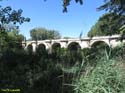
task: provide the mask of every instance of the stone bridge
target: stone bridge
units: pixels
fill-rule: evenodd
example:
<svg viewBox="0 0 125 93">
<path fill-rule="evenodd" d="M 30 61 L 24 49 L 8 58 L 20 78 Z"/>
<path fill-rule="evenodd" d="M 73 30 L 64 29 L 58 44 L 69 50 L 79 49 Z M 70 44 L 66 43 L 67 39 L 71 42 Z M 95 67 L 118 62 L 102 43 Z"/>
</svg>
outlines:
<svg viewBox="0 0 125 93">
<path fill-rule="evenodd" d="M 35 53 L 36 49 L 36 48 L 40 47 L 44 47 L 46 50 L 50 50 L 56 47 L 65 48 L 69 48 L 69 49 L 73 47 L 73 46 L 77 46 L 77 48 L 82 48 L 80 49 L 87 48 L 91 48 L 92 46 L 101 42 L 104 43 L 110 47 L 114 47 L 120 44 L 121 42 L 120 40 L 121 36 L 119 35 L 113 35 L 111 36 L 102 36 L 94 37 L 90 38 L 90 37 L 78 39 L 58 39 L 46 40 L 30 41 L 26 41 L 24 42 L 23 40 L 22 44 L 25 49 L 28 49 L 29 46 L 33 48 L 32 49 Z M 124 38 L 122 42 L 125 42 L 125 38 Z"/>
</svg>

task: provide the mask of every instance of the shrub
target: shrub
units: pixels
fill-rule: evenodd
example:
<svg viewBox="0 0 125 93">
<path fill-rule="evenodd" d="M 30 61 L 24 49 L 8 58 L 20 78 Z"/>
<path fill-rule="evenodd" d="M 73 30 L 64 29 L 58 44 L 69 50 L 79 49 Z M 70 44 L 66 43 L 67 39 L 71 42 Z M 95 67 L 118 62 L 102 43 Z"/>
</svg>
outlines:
<svg viewBox="0 0 125 93">
<path fill-rule="evenodd" d="M 123 43 L 113 48 L 112 49 L 112 57 L 123 57 L 125 53 L 125 44 Z"/>
</svg>

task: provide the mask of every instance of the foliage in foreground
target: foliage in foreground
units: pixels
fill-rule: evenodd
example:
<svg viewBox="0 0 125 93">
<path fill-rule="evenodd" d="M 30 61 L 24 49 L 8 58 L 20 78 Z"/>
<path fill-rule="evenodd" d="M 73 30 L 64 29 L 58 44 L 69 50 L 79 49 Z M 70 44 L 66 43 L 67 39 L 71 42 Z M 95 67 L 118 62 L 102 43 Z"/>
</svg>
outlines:
<svg viewBox="0 0 125 93">
<path fill-rule="evenodd" d="M 105 60 L 98 60 L 104 56 L 104 51 L 100 50 L 102 52 L 100 53 L 92 49 L 88 48 L 82 50 L 74 51 L 70 51 L 63 49 L 59 49 L 59 50 L 52 53 L 53 54 L 48 54 L 46 50 L 44 51 L 40 49 L 35 53 L 31 51 L 27 51 L 27 52 L 22 49 L 18 48 L 8 48 L 1 52 L 2 54 L 0 58 L 0 88 L 17 88 L 21 89 L 21 92 L 26 93 L 36 93 L 34 92 L 41 93 L 73 93 L 74 87 L 76 93 L 85 93 L 80 91 L 78 91 L 83 89 L 83 88 L 82 84 L 86 83 L 86 90 L 88 87 L 93 90 L 93 86 L 97 84 L 94 82 L 95 83 L 90 84 L 91 87 L 88 86 L 92 81 L 93 80 L 96 81 L 97 77 L 100 79 L 101 74 L 103 79 L 104 74 L 103 70 L 111 69 L 112 70 L 107 70 L 112 72 L 111 74 L 107 72 L 106 76 L 111 75 L 115 76 L 114 75 L 113 69 L 116 73 L 116 66 L 112 65 L 110 63 L 115 64 L 115 61 Z M 110 85 L 115 84 L 114 81 L 117 84 L 118 77 L 115 77 L 108 81 Z M 113 58 L 115 58 L 120 52 L 119 58 L 121 54 L 122 56 L 121 50 L 119 53 L 119 48 L 116 48 L 115 52 L 113 52 Z M 75 87 L 70 86 L 70 85 L 74 85 L 73 80 L 77 81 L 75 83 Z M 125 80 L 123 78 L 123 82 L 119 81 L 122 87 L 122 84 Z M 117 71 L 121 73 L 122 72 L 121 70 L 117 70 Z M 96 69 L 100 66 L 100 70 Z M 98 85 L 100 83 L 101 81 L 98 81 Z M 116 88 L 115 85 L 113 88 L 117 89 Z M 90 78 L 93 76 L 92 80 Z M 89 73 L 88 69 L 91 72 Z M 101 72 L 96 72 L 96 71 L 100 71 Z M 107 57 L 107 59 L 109 58 L 111 57 Z M 92 73 L 94 73 L 95 74 L 90 74 Z M 114 66 L 114 68 L 110 68 L 113 67 Z M 104 66 L 105 68 L 102 67 Z M 122 92 L 117 92 L 120 93 Z"/>
<path fill-rule="evenodd" d="M 113 59 L 109 59 L 107 60 L 104 58 L 99 61 L 98 62 L 96 66 L 96 68 L 95 66 L 92 70 L 88 70 L 83 74 L 82 72 L 81 75 L 76 79 L 75 83 L 74 87 L 75 85 L 75 93 L 124 93 L 125 89 L 125 74 L 124 63 L 120 62 L 117 62 Z"/>
</svg>

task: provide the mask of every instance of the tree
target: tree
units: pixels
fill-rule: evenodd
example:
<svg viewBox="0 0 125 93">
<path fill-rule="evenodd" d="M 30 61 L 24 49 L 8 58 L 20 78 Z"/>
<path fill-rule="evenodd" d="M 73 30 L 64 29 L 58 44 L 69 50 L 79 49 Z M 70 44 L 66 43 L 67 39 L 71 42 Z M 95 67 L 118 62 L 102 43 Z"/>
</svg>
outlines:
<svg viewBox="0 0 125 93">
<path fill-rule="evenodd" d="M 98 10 L 105 10 L 111 12 L 113 12 L 119 14 L 125 14 L 125 0 L 104 0 L 104 4 L 99 7 Z"/>
<path fill-rule="evenodd" d="M 124 14 L 125 12 L 125 6 L 124 8 L 125 4 L 125 0 L 104 0 L 104 4 L 102 5 L 98 8 L 96 9 L 99 10 L 105 10 L 111 12 L 119 13 L 120 14 Z M 63 4 L 63 12 L 67 12 L 67 8 L 70 4 L 71 1 L 75 1 L 76 3 L 80 3 L 80 5 L 83 5 L 83 1 L 85 0 L 62 0 Z M 2 0 L 0 0 L 0 1 L 4 1 Z M 46 1 L 48 0 L 43 0 Z"/>
<path fill-rule="evenodd" d="M 104 0 L 104 4 L 102 5 L 98 8 L 96 9 L 99 10 L 105 10 L 111 12 L 119 13 L 120 14 L 124 14 L 125 12 L 125 6 L 124 8 L 125 4 L 125 0 Z M 63 4 L 63 12 L 67 12 L 67 8 L 70 4 L 71 1 L 75 1 L 76 3 L 80 3 L 80 5 L 83 5 L 83 1 L 85 0 L 62 0 Z M 4 1 L 2 0 L 0 0 L 0 1 Z M 43 0 L 46 1 L 48 0 Z"/>
<path fill-rule="evenodd" d="M 30 35 L 33 41 L 34 40 L 39 40 L 52 39 L 59 39 L 60 37 L 60 33 L 58 31 L 52 30 L 48 30 L 44 28 L 35 28 L 30 30 Z"/>
<path fill-rule="evenodd" d="M 12 31 L 7 32 L 8 35 L 11 40 L 12 38 L 12 40 L 20 43 L 21 42 L 24 40 L 24 36 L 21 34 L 19 34 L 19 30 L 17 29 L 15 29 Z"/>
<path fill-rule="evenodd" d="M 63 0 L 63 12 L 67 12 L 67 6 L 69 6 L 71 1 L 72 0 Z M 83 0 L 73 0 L 77 3 L 80 3 L 82 5 L 83 4 Z"/>
<path fill-rule="evenodd" d="M 52 30 L 50 30 L 46 31 L 48 32 L 48 39 L 60 39 L 61 37 L 60 33 L 58 31 Z"/>
<path fill-rule="evenodd" d="M 119 28 L 125 23 L 125 16 L 123 15 L 119 15 L 115 13 L 108 13 L 106 14 L 105 14 L 101 17 L 100 17 L 98 21 L 91 29 L 88 33 L 89 38 L 90 37 L 95 36 L 102 36 L 107 35 L 120 34 Z"/>
<path fill-rule="evenodd" d="M 29 22 L 31 20 L 28 18 L 22 17 L 22 12 L 24 11 L 20 9 L 18 10 L 11 10 L 13 9 L 9 6 L 8 6 L 4 8 L 3 9 L 0 5 L 0 28 L 4 28 L 5 24 L 10 24 L 11 23 L 15 25 L 18 23 L 21 24 L 25 22 Z M 17 27 L 18 27 L 18 26 L 17 25 Z"/>
<path fill-rule="evenodd" d="M 9 6 L 8 6 L 4 8 L 3 9 L 0 5 L 0 52 L 4 50 L 5 49 L 13 48 L 11 46 L 11 45 L 15 45 L 15 47 L 23 40 L 23 36 L 19 34 L 18 35 L 19 28 L 18 30 L 19 26 L 16 24 L 21 24 L 25 22 L 29 22 L 31 20 L 28 18 L 22 17 L 22 13 L 23 11 L 21 9 L 17 10 L 11 10 L 13 9 Z"/>
<path fill-rule="evenodd" d="M 125 12 L 125 6 L 124 8 L 125 4 L 125 0 L 104 0 L 104 4 L 102 5 L 98 8 L 96 9 L 99 10 L 105 10 L 110 12 L 114 12 L 120 14 L 124 14 Z M 63 12 L 67 12 L 67 6 L 69 6 L 71 1 L 74 1 L 72 0 L 63 0 Z M 83 1 L 85 0 L 73 0 L 77 3 L 80 3 L 80 5 L 83 5 Z"/>
<path fill-rule="evenodd" d="M 13 9 L 9 6 L 8 6 L 4 8 L 3 9 L 0 5 L 0 37 L 1 35 L 0 40 L 0 42 L 5 42 L 0 44 L 0 49 L 3 45 L 3 44 L 7 43 L 11 40 L 17 41 L 17 42 L 20 41 L 21 43 L 21 37 L 23 40 L 23 36 L 18 34 L 17 31 L 18 33 L 19 28 L 20 27 L 16 25 L 18 24 L 16 23 L 21 24 L 25 22 L 29 22 L 31 20 L 28 18 L 26 18 L 22 16 L 22 12 L 23 12 L 21 9 L 17 10 L 11 10 Z M 18 41 L 17 40 L 18 37 Z"/>
<path fill-rule="evenodd" d="M 123 26 L 119 28 L 120 33 L 121 35 L 125 35 L 125 25 L 123 25 Z"/>
</svg>

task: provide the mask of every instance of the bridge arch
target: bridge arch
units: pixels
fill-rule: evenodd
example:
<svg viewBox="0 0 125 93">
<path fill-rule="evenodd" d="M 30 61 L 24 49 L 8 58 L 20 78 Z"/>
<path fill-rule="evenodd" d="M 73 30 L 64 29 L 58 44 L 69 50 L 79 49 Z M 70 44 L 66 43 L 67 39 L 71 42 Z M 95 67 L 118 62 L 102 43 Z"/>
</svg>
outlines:
<svg viewBox="0 0 125 93">
<path fill-rule="evenodd" d="M 61 48 L 61 44 L 57 42 L 55 44 L 54 42 L 51 46 L 53 50 L 54 49 Z"/>
<path fill-rule="evenodd" d="M 47 50 L 50 48 L 47 43 L 43 42 L 39 42 L 41 43 L 38 43 L 37 47 L 41 48 L 39 47 L 44 48 Z"/>
<path fill-rule="evenodd" d="M 92 47 L 90 48 L 105 48 L 103 49 L 108 48 L 110 47 L 109 43 L 105 42 L 107 41 L 99 40 L 101 41 L 96 41 L 92 42 L 90 46 Z"/>
<path fill-rule="evenodd" d="M 61 48 L 61 44 L 58 42 L 53 42 L 55 43 L 51 44 L 51 52 L 54 53 L 58 52 Z"/>
<path fill-rule="evenodd" d="M 31 52 L 31 49 L 34 53 L 36 50 L 36 46 L 37 48 L 36 43 L 32 42 L 33 43 L 30 43 L 24 48 L 29 51 L 30 50 Z"/>
<path fill-rule="evenodd" d="M 32 43 L 30 44 L 28 44 L 25 49 L 29 51 L 32 51 L 33 49 Z"/>
<path fill-rule="evenodd" d="M 41 43 L 37 45 L 37 49 L 40 50 L 46 50 L 46 45 L 42 43 Z"/>
<path fill-rule="evenodd" d="M 81 47 L 79 43 L 80 42 L 70 42 L 69 44 L 68 42 L 67 48 L 70 50 L 76 50 L 81 49 Z"/>
</svg>

